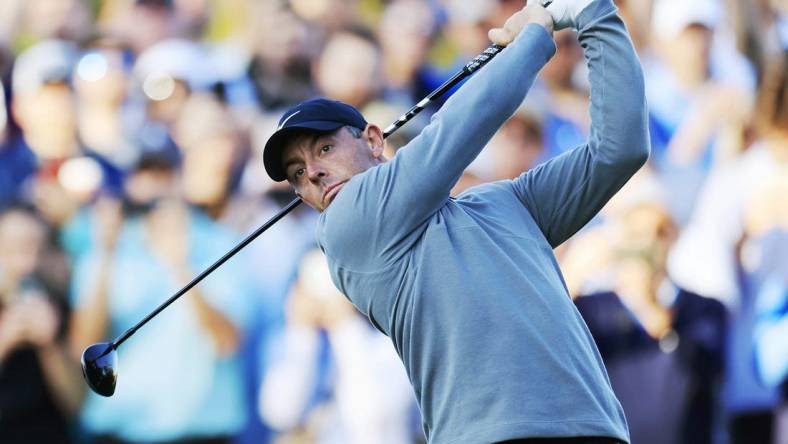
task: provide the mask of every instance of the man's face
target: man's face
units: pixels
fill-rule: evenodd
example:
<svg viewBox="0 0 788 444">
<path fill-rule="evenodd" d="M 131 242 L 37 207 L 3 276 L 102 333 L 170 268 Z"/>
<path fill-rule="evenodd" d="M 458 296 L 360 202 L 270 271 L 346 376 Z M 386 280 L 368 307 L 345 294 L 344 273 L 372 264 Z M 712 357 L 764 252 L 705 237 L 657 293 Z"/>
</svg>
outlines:
<svg viewBox="0 0 788 444">
<path fill-rule="evenodd" d="M 305 133 L 292 137 L 283 151 L 282 160 L 288 182 L 293 186 L 297 195 L 310 206 L 321 212 L 327 208 L 348 180 L 374 166 L 384 162 L 382 131 L 374 125 L 368 125 L 366 129 L 356 131 L 346 126 L 334 132 L 325 134 Z"/>
</svg>

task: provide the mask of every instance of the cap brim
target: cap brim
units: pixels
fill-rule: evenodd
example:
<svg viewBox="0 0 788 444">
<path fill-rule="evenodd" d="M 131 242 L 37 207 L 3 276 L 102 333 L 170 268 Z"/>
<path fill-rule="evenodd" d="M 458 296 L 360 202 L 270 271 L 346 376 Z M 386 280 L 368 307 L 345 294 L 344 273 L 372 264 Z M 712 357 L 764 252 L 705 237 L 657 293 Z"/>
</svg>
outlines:
<svg viewBox="0 0 788 444">
<path fill-rule="evenodd" d="M 279 182 L 286 180 L 286 173 L 282 164 L 282 156 L 285 143 L 293 135 L 305 132 L 329 132 L 334 131 L 348 124 L 345 123 L 328 121 L 308 121 L 296 124 L 277 130 L 268 140 L 265 145 L 263 154 L 264 165 L 267 173 L 274 181 Z"/>
</svg>

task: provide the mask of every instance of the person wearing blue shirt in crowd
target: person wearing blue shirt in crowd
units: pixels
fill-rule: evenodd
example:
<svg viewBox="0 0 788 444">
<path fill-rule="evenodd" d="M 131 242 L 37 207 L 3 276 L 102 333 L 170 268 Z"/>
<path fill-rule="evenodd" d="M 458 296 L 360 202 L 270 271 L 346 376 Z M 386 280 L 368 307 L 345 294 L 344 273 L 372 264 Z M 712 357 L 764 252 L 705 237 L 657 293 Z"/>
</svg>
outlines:
<svg viewBox="0 0 788 444">
<path fill-rule="evenodd" d="M 531 3 L 508 19 L 504 27 L 490 31 L 491 41 L 508 47 L 451 97 L 421 134 L 388 160 L 383 157 L 383 132 L 350 106 L 322 98 L 304 102 L 285 113 L 264 151 L 266 171 L 276 181 L 288 180 L 300 198 L 321 212 L 317 230 L 318 243 L 327 256 L 333 282 L 376 327 L 389 336 L 404 363 L 423 415 L 423 427 L 430 443 L 558 442 L 607 443 L 629 442 L 627 423 L 590 333 L 571 300 L 552 250 L 585 225 L 647 160 L 649 149 L 643 73 L 626 30 L 611 0 L 555 0 L 547 9 Z M 452 199 L 449 191 L 499 127 L 518 109 L 539 71 L 555 52 L 552 30 L 575 27 L 590 70 L 592 128 L 588 142 L 512 180 L 480 185 Z"/>
<path fill-rule="evenodd" d="M 754 274 L 758 277 L 752 280 L 754 296 L 754 314 L 755 320 L 753 328 L 756 369 L 761 383 L 768 388 L 778 390 L 779 396 L 774 413 L 773 438 L 774 442 L 786 442 L 788 438 L 788 231 L 784 227 L 770 230 L 762 234 L 753 242 L 760 254 L 758 260 L 759 268 Z"/>
<path fill-rule="evenodd" d="M 174 305 L 123 347 L 128 363 L 123 369 L 123 379 L 110 401 L 90 392 L 81 411 L 82 424 L 96 443 L 227 443 L 242 430 L 246 420 L 241 367 L 236 352 L 249 319 L 247 307 L 249 282 L 243 274 L 229 266 L 218 271 L 188 295 L 183 304 Z M 178 198 L 173 164 L 162 156 L 145 155 L 126 181 L 126 200 L 122 203 L 104 197 L 96 203 L 92 218 L 97 236 L 91 249 L 75 265 L 72 294 L 75 313 L 71 338 L 77 353 L 88 344 L 109 336 L 118 336 L 191 279 L 196 271 L 206 268 L 234 241 L 234 237 L 206 216 L 188 207 Z"/>
<path fill-rule="evenodd" d="M 604 223 L 609 233 L 604 239 L 611 259 L 610 270 L 594 273 L 611 277 L 604 291 L 587 291 L 575 301 L 595 340 L 605 364 L 614 391 L 621 402 L 627 417 L 632 441 L 640 444 L 684 443 L 689 444 L 715 443 L 715 424 L 722 415 L 720 396 L 725 357 L 728 315 L 724 305 L 717 300 L 701 296 L 678 287 L 666 272 L 667 255 L 676 236 L 677 227 L 668 212 L 664 200 L 632 187 L 628 203 L 620 203 L 616 211 L 610 211 Z"/>
</svg>

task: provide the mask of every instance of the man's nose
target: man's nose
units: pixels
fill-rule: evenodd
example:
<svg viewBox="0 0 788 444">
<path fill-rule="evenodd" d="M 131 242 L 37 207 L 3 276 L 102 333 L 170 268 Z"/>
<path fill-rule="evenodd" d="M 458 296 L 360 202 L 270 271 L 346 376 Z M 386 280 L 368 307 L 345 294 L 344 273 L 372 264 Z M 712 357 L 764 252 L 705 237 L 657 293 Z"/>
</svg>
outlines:
<svg viewBox="0 0 788 444">
<path fill-rule="evenodd" d="M 307 166 L 307 175 L 310 181 L 314 182 L 318 182 L 328 174 L 325 169 L 321 164 L 317 163 L 313 163 L 308 165 Z"/>
</svg>

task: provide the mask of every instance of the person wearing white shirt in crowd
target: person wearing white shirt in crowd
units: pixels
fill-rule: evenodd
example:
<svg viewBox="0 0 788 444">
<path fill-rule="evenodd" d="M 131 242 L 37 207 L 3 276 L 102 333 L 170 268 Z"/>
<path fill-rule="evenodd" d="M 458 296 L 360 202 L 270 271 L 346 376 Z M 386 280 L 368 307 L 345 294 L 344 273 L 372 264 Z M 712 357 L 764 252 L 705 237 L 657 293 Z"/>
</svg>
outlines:
<svg viewBox="0 0 788 444">
<path fill-rule="evenodd" d="M 304 255 L 299 271 L 299 276 L 291 291 L 287 302 L 285 326 L 271 354 L 271 361 L 259 395 L 260 415 L 268 426 L 281 433 L 282 440 L 299 436 L 321 444 L 338 443 L 361 444 L 366 443 L 397 444 L 413 442 L 415 432 L 419 434 L 415 400 L 403 367 L 388 339 L 373 328 L 332 284 L 325 257 L 316 249 Z M 331 354 L 326 365 L 325 352 Z M 325 387 L 328 393 L 321 393 L 320 387 Z"/>
</svg>

